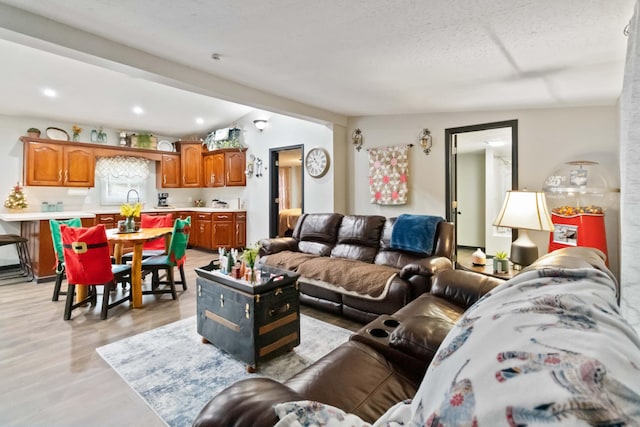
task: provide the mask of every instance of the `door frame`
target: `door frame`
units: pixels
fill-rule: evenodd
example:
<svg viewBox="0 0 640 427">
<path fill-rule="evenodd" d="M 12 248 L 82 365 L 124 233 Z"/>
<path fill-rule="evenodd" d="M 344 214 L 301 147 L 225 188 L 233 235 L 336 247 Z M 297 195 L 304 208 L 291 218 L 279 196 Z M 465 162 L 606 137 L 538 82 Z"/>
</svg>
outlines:
<svg viewBox="0 0 640 427">
<path fill-rule="evenodd" d="M 511 189 L 518 190 L 518 119 L 486 123 L 445 129 L 445 169 L 446 177 L 445 181 L 446 185 L 446 221 L 455 223 L 454 232 L 455 245 L 454 256 L 457 259 L 457 206 L 453 206 L 457 198 L 457 134 L 491 129 L 511 127 L 512 174 Z M 517 239 L 517 229 L 512 229 L 512 240 Z"/>
<path fill-rule="evenodd" d="M 302 153 L 301 155 L 303 159 L 305 155 L 304 148 L 304 144 L 298 144 L 289 146 L 277 147 L 269 149 L 269 237 L 272 238 L 276 236 L 278 232 L 279 220 L 279 208 L 277 198 L 279 194 L 279 176 L 278 161 L 280 152 L 289 150 L 300 149 Z M 304 212 L 304 173 L 301 173 L 301 212 Z"/>
</svg>

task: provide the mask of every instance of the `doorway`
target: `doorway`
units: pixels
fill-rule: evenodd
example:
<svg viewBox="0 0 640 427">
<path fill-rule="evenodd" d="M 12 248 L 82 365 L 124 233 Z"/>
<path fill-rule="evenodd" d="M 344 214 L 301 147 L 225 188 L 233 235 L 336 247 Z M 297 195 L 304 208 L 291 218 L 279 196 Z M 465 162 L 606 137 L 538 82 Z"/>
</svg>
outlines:
<svg viewBox="0 0 640 427">
<path fill-rule="evenodd" d="M 445 129 L 446 149 L 446 170 L 447 220 L 455 224 L 455 256 L 457 261 L 459 251 L 472 252 L 478 247 L 483 250 L 492 257 L 497 251 L 507 251 L 514 236 L 511 229 L 494 227 L 492 223 L 501 208 L 506 191 L 518 188 L 518 149 L 518 120 L 510 120 L 455 128 Z"/>
<path fill-rule="evenodd" d="M 269 176 L 270 182 L 269 236 L 272 238 L 277 237 L 286 237 L 291 235 L 299 216 L 303 213 L 304 187 L 302 163 L 304 145 L 270 148 Z"/>
</svg>

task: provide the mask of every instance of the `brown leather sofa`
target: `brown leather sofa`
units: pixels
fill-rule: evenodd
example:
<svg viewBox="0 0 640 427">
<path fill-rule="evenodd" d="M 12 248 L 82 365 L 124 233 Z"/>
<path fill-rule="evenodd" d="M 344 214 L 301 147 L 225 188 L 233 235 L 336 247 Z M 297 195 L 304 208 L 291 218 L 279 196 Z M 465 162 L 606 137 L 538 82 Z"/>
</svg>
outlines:
<svg viewBox="0 0 640 427">
<path fill-rule="evenodd" d="M 385 411 L 396 403 L 414 396 L 428 366 L 443 339 L 464 311 L 488 291 L 504 281 L 475 273 L 457 270 L 444 270 L 437 274 L 430 290 L 391 315 L 380 316 L 351 336 L 350 340 L 283 383 L 265 378 L 255 378 L 239 381 L 218 394 L 202 410 L 194 422 L 193 426 L 224 427 L 250 427 L 273 426 L 278 420 L 272 407 L 275 403 L 303 400 L 313 400 L 329 404 L 355 414 L 370 422 L 380 417 Z"/>
<path fill-rule="evenodd" d="M 304 214 L 300 216 L 291 237 L 261 240 L 260 262 L 277 267 L 296 271 L 301 274 L 299 281 L 301 302 L 328 311 L 366 323 L 383 314 L 393 313 L 432 287 L 433 278 L 437 272 L 452 269 L 454 242 L 454 225 L 441 220 L 436 226 L 430 255 L 395 249 L 391 245 L 392 230 L 398 219 L 372 215 L 345 215 L 330 213 L 326 214 Z M 321 270 L 334 271 L 337 265 L 353 270 L 366 266 L 367 270 L 379 269 L 396 274 L 388 282 L 382 295 L 371 296 L 362 291 L 351 292 L 344 283 L 333 283 L 307 277 L 298 270 L 309 265 L 308 259 L 316 261 L 322 257 Z M 339 281 L 349 274 L 348 270 L 345 274 L 334 274 L 335 281 Z"/>
</svg>

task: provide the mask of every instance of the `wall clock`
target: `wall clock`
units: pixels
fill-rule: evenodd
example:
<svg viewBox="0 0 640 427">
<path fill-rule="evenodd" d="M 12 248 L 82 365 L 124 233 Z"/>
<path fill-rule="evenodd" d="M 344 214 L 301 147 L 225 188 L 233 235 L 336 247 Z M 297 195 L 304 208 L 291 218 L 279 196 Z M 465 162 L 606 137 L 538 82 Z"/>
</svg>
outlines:
<svg viewBox="0 0 640 427">
<path fill-rule="evenodd" d="M 325 149 L 321 148 L 312 148 L 306 156 L 305 161 L 305 166 L 307 171 L 311 177 L 315 178 L 319 178 L 325 175 L 329 168 L 330 161 L 329 154 Z"/>
</svg>

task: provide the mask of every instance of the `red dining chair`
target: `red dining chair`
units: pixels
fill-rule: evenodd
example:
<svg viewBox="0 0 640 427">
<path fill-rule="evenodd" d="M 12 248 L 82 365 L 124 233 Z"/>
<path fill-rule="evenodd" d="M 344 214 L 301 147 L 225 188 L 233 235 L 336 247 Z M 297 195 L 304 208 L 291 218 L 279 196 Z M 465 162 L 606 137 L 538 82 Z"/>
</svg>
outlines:
<svg viewBox="0 0 640 427">
<path fill-rule="evenodd" d="M 92 306 L 96 304 L 97 295 L 96 286 L 104 286 L 102 299 L 101 320 L 106 319 L 108 310 L 126 301 L 131 301 L 130 292 L 119 299 L 110 302 L 110 291 L 116 289 L 115 281 L 123 281 L 130 277 L 131 267 L 125 264 L 112 264 L 105 228 L 103 224 L 88 228 L 78 227 L 70 227 L 65 224 L 60 224 L 60 230 L 62 237 L 63 249 L 68 286 L 64 316 L 64 320 L 70 320 L 72 310 L 89 302 Z M 87 297 L 81 301 L 74 303 L 76 286 L 90 286 Z"/>
<path fill-rule="evenodd" d="M 173 215 L 169 213 L 165 215 L 155 215 L 141 214 L 141 221 L 140 226 L 142 229 L 149 228 L 173 227 Z M 165 241 L 164 236 L 144 243 L 142 257 L 144 259 L 154 256 L 162 255 L 166 254 Z M 132 252 L 123 254 L 122 259 L 123 263 L 131 262 L 132 258 Z"/>
</svg>

